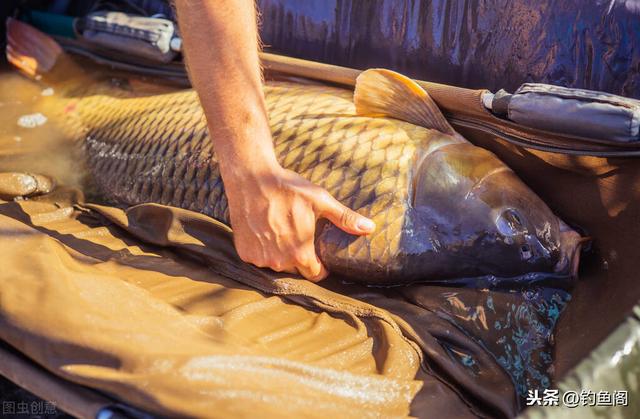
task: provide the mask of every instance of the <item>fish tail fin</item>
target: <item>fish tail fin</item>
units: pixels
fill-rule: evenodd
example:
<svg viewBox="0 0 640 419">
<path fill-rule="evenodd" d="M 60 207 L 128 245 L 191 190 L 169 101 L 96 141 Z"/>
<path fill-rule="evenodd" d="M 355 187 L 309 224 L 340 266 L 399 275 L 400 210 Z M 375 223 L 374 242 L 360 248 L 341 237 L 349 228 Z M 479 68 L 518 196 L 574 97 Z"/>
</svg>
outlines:
<svg viewBox="0 0 640 419">
<path fill-rule="evenodd" d="M 367 116 L 383 116 L 390 117 L 452 135 L 456 134 L 454 129 L 448 122 L 436 104 L 427 92 L 414 81 L 407 77 L 393 71 L 384 69 L 371 69 L 363 72 L 357 77 L 354 95 L 354 101 L 358 115 Z"/>
<path fill-rule="evenodd" d="M 7 31 L 7 40 L 6 55 L 8 62 L 26 75 L 37 80 L 44 79 L 48 81 L 58 81 L 71 79 L 76 75 L 83 73 L 82 69 L 70 59 L 59 44 L 51 37 L 28 24 L 12 18 L 8 18 L 6 23 Z"/>
</svg>

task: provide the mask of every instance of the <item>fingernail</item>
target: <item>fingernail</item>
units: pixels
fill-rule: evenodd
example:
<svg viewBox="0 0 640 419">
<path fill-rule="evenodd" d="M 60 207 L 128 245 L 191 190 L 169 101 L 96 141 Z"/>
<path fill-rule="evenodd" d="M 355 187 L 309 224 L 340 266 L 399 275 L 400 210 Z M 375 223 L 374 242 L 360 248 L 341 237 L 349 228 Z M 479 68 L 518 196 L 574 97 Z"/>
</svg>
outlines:
<svg viewBox="0 0 640 419">
<path fill-rule="evenodd" d="M 357 226 L 358 230 L 365 232 L 369 232 L 375 230 L 376 225 L 373 221 L 367 218 L 360 218 L 358 222 L 357 221 Z"/>
</svg>

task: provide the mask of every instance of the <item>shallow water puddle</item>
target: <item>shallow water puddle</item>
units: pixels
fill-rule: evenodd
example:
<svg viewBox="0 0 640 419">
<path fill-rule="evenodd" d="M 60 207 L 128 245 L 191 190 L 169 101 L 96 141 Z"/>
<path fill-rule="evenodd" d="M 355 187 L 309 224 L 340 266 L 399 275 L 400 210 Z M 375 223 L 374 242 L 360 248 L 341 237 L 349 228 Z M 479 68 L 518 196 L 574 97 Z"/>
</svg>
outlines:
<svg viewBox="0 0 640 419">
<path fill-rule="evenodd" d="M 46 114 L 34 110 L 35 104 L 41 99 L 55 94 L 54 90 L 46 85 L 34 82 L 5 67 L 0 67 L 0 172 L 29 172 L 43 174 L 53 177 L 57 183 L 76 187 L 80 185 L 82 174 L 77 160 L 73 158 L 73 146 L 51 122 Z"/>
</svg>

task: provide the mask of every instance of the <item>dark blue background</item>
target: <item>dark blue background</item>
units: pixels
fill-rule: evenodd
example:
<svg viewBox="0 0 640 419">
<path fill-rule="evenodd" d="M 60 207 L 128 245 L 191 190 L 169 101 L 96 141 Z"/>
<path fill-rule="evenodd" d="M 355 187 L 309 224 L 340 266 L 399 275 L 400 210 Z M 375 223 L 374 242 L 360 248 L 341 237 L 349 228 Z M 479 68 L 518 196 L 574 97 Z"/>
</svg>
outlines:
<svg viewBox="0 0 640 419">
<path fill-rule="evenodd" d="M 640 0 L 359 0 L 258 0 L 262 15 L 262 39 L 269 49 L 288 55 L 359 68 L 380 66 L 394 69 L 421 79 L 474 88 L 506 89 L 515 90 L 521 83 L 532 81 L 605 91 L 640 98 Z"/>
</svg>

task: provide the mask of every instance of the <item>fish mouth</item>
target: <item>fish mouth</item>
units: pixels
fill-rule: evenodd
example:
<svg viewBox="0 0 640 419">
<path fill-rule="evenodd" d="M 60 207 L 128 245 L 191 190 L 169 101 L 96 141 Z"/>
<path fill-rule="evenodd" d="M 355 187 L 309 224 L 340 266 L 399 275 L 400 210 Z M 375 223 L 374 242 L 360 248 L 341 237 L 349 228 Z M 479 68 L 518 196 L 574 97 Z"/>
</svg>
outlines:
<svg viewBox="0 0 640 419">
<path fill-rule="evenodd" d="M 578 278 L 579 263 L 582 246 L 592 240 L 590 237 L 583 237 L 565 223 L 560 220 L 560 258 L 554 269 L 555 274 L 567 275 L 572 279 Z"/>
</svg>

